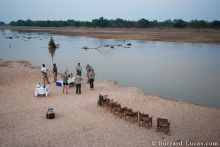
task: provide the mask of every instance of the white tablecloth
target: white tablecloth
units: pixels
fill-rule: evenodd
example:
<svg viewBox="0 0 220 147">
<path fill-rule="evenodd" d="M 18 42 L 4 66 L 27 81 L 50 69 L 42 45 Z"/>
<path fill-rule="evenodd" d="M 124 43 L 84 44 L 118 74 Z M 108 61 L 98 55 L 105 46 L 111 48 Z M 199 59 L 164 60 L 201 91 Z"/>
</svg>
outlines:
<svg viewBox="0 0 220 147">
<path fill-rule="evenodd" d="M 45 86 L 45 87 L 42 85 L 37 85 L 35 91 L 35 96 L 38 96 L 38 94 L 45 94 L 46 96 L 47 97 L 49 93 L 49 91 L 48 86 Z"/>
<path fill-rule="evenodd" d="M 75 81 L 75 77 L 71 77 L 73 78 L 68 78 L 68 84 L 76 82 Z"/>
<path fill-rule="evenodd" d="M 71 77 L 73 78 L 68 78 L 68 84 L 73 84 L 75 81 L 75 77 Z M 60 83 L 61 88 L 63 85 L 63 81 L 57 81 L 57 83 Z"/>
</svg>

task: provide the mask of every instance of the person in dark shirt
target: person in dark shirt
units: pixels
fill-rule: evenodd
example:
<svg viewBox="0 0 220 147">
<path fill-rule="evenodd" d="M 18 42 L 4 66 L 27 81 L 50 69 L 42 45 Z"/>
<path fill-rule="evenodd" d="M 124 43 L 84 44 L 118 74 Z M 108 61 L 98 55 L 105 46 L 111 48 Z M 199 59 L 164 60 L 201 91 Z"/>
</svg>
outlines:
<svg viewBox="0 0 220 147">
<path fill-rule="evenodd" d="M 81 85 L 82 77 L 78 74 L 80 73 L 78 73 L 75 78 L 76 92 L 76 94 L 81 94 Z"/>
<path fill-rule="evenodd" d="M 53 65 L 53 70 L 54 78 L 54 82 L 58 81 L 57 80 L 57 67 L 55 63 Z"/>
<path fill-rule="evenodd" d="M 83 75 L 82 74 L 82 68 L 79 62 L 76 67 L 76 71 L 79 76 Z"/>
</svg>

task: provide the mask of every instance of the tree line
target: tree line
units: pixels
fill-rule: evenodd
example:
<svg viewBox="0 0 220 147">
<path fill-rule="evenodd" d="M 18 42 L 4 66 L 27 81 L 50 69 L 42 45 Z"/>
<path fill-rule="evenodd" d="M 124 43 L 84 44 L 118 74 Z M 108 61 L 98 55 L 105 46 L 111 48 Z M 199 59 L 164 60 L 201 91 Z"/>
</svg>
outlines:
<svg viewBox="0 0 220 147">
<path fill-rule="evenodd" d="M 146 19 L 143 18 L 139 20 L 135 21 L 124 20 L 120 18 L 118 18 L 114 20 L 105 19 L 104 17 L 100 17 L 99 19 L 94 19 L 91 21 L 78 21 L 71 19 L 70 19 L 66 21 L 61 20 L 49 21 L 51 20 L 42 21 L 36 20 L 38 21 L 33 21 L 29 19 L 27 20 L 23 20 L 11 21 L 8 25 L 15 26 L 30 26 L 51 27 L 63 27 L 67 26 L 82 27 L 90 27 L 97 28 L 95 27 L 104 28 L 145 28 L 158 27 L 179 28 L 220 28 L 220 21 L 216 20 L 210 22 L 203 20 L 192 20 L 188 22 L 181 19 L 175 19 L 173 20 L 169 19 L 161 22 L 156 20 L 150 21 Z M 5 23 L 0 21 L 0 25 L 5 25 Z"/>
</svg>

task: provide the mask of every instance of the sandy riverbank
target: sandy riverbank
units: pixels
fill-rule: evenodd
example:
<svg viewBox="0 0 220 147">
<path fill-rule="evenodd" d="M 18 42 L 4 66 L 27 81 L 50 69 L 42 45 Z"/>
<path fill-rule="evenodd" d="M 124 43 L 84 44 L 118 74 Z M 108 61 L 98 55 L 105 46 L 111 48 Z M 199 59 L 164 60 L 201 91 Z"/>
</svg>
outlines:
<svg viewBox="0 0 220 147">
<path fill-rule="evenodd" d="M 123 87 L 111 81 L 101 80 L 95 80 L 95 90 L 90 90 L 88 84 L 83 84 L 82 89 L 82 95 L 75 95 L 75 87 L 70 88 L 68 95 L 62 93 L 61 87 L 56 87 L 54 83 L 49 85 L 50 93 L 48 98 L 34 96 L 34 91 L 36 84 L 42 81 L 39 68 L 26 61 L 14 61 L 0 60 L 0 147 L 29 146 L 42 146 L 40 147 L 55 146 L 69 147 L 76 146 L 92 146 L 97 147 L 101 146 L 140 147 L 152 146 L 152 141 L 175 142 L 183 141 L 183 146 L 186 146 L 185 141 L 189 141 L 194 143 L 201 142 L 218 142 L 220 145 L 220 110 L 177 101 L 173 101 L 159 97 L 160 96 L 146 94 L 136 88 L 130 87 Z M 113 114 L 106 110 L 97 106 L 97 101 L 99 93 L 106 94 L 115 101 L 119 102 L 124 106 L 130 107 L 135 110 L 150 114 L 153 118 L 153 128 L 147 129 L 113 115 Z M 171 137 L 155 131 L 156 121 L 156 117 L 163 117 L 171 120 Z M 55 109 L 57 117 L 53 120 L 49 120 L 45 119 L 45 113 L 49 105 Z M 52 73 L 50 73 L 50 78 L 52 82 Z"/>
<path fill-rule="evenodd" d="M 121 39 L 139 40 L 154 41 L 161 41 L 182 42 L 197 43 L 201 43 L 220 44 L 220 29 L 186 29 L 164 28 L 157 28 L 139 29 L 131 28 L 133 29 L 117 28 L 104 28 L 106 29 L 98 28 L 86 28 L 64 27 L 29 27 L 7 26 L 0 26 L 0 29 L 8 29 L 22 31 L 33 31 L 48 32 L 56 34 L 66 35 L 79 36 L 91 37 L 100 38 Z"/>
</svg>

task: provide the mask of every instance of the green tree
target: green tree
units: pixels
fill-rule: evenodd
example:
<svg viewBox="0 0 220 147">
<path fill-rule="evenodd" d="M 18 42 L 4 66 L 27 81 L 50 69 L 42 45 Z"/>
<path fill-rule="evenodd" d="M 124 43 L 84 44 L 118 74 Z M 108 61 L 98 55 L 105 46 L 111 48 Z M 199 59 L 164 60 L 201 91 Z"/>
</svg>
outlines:
<svg viewBox="0 0 220 147">
<path fill-rule="evenodd" d="M 211 23 L 211 27 L 214 28 L 220 28 L 220 21 L 216 20 L 212 22 Z"/>
<path fill-rule="evenodd" d="M 0 26 L 5 25 L 5 23 L 1 21 L 0 22 Z"/>
<path fill-rule="evenodd" d="M 181 19 L 175 19 L 174 22 L 174 27 L 177 28 L 183 28 L 187 27 L 187 22 L 186 22 Z"/>
<path fill-rule="evenodd" d="M 145 28 L 149 26 L 149 21 L 143 18 L 141 19 L 136 22 L 136 27 L 139 28 Z"/>
<path fill-rule="evenodd" d="M 154 21 L 150 21 L 149 24 L 151 27 L 158 27 L 159 25 L 159 24 L 157 20 L 152 20 Z"/>
<path fill-rule="evenodd" d="M 103 28 L 108 26 L 109 22 L 108 20 L 103 18 L 103 17 L 98 18 L 100 19 L 96 19 L 92 20 L 92 26 L 95 27 L 102 27 Z"/>
<path fill-rule="evenodd" d="M 204 28 L 208 27 L 208 23 L 206 21 L 202 20 L 193 20 L 188 23 L 189 27 L 194 28 Z"/>
<path fill-rule="evenodd" d="M 85 27 L 99 27 L 103 28 L 107 27 L 114 28 L 123 28 L 121 27 L 128 28 L 135 27 L 139 28 L 154 27 L 168 27 L 183 28 L 187 27 L 194 28 L 220 28 L 220 21 L 216 20 L 211 22 L 209 22 L 202 20 L 193 20 L 189 22 L 187 22 L 181 19 L 176 19 L 173 21 L 169 19 L 164 21 L 165 22 L 158 22 L 157 20 L 149 21 L 143 18 L 137 21 L 133 21 L 125 20 L 118 18 L 114 20 L 110 20 L 103 18 L 105 17 L 101 17 L 98 19 L 94 19 L 91 21 L 77 21 L 72 19 L 66 20 L 68 21 L 58 20 L 53 20 L 55 21 L 48 20 L 44 21 L 42 20 L 33 21 L 29 19 L 27 20 L 22 20 L 12 21 L 11 20 L 10 25 L 15 26 L 31 26 L 50 27 L 62 27 L 66 26 Z M 4 25 L 3 21 L 0 25 Z"/>
<path fill-rule="evenodd" d="M 169 20 L 165 20 L 164 22 L 161 22 L 161 26 L 164 27 L 173 27 L 174 25 L 173 21 L 171 19 L 167 19 Z"/>
</svg>

